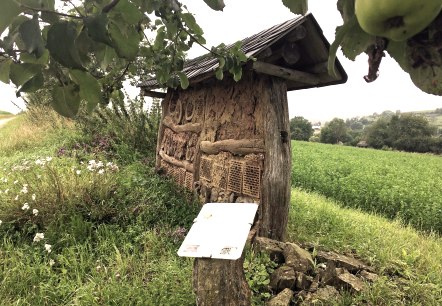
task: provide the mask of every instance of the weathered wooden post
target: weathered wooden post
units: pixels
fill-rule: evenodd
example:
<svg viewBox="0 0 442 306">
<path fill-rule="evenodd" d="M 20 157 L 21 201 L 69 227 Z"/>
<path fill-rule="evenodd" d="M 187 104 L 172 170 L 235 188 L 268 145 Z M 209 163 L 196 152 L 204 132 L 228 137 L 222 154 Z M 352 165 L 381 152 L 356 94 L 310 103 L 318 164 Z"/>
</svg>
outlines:
<svg viewBox="0 0 442 306">
<path fill-rule="evenodd" d="M 187 90 L 169 89 L 162 102 L 162 123 L 159 131 L 156 166 L 175 180 L 179 184 L 197 192 L 202 202 L 259 203 L 259 210 L 254 226 L 257 235 L 278 240 L 284 239 L 287 222 L 290 198 L 291 156 L 287 91 L 342 83 L 346 81 L 346 75 L 338 61 L 336 65 L 337 78 L 327 73 L 328 44 L 312 14 L 282 23 L 243 40 L 243 52 L 258 59 L 244 65 L 243 79 L 235 83 L 230 76 L 219 82 L 213 75 L 218 62 L 209 55 L 192 60 L 185 65 L 184 72 L 189 76 L 190 86 Z M 250 305 L 250 292 L 243 271 L 243 257 L 236 261 L 217 259 L 196 259 L 194 266 L 194 286 L 198 305 Z M 156 96 L 160 93 L 150 91 L 159 85 L 153 79 L 141 85 L 145 95 Z M 293 101 L 297 103 L 309 103 L 309 101 Z"/>
</svg>

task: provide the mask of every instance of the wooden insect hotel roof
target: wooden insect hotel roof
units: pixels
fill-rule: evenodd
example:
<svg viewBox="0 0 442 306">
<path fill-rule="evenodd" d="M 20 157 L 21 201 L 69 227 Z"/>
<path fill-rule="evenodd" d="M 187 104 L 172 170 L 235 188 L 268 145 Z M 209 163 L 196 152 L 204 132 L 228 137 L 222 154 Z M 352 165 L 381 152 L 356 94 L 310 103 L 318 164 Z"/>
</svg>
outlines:
<svg viewBox="0 0 442 306">
<path fill-rule="evenodd" d="M 336 76 L 329 75 L 327 68 L 327 64 L 330 45 L 324 36 L 320 27 L 311 13 L 304 16 L 300 16 L 269 28 L 242 40 L 242 50 L 248 56 L 256 59 L 245 64 L 243 68 L 287 79 L 287 91 L 345 83 L 348 77 L 340 63 L 336 58 L 335 65 Z M 189 79 L 191 85 L 214 78 L 214 72 L 218 65 L 218 61 L 212 54 L 208 54 L 189 60 L 185 63 L 183 71 Z M 151 78 L 139 85 L 145 91 L 161 87 L 155 78 Z"/>
</svg>

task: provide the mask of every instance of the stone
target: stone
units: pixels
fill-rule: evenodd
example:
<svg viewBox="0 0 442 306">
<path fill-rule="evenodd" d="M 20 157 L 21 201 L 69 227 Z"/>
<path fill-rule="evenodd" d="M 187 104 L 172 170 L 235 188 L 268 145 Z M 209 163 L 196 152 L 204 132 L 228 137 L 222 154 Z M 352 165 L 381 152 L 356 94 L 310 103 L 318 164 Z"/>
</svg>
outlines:
<svg viewBox="0 0 442 306">
<path fill-rule="evenodd" d="M 332 252 L 327 252 L 319 251 L 316 257 L 317 261 L 322 262 L 328 262 L 333 261 L 338 268 L 344 268 L 348 270 L 348 271 L 352 273 L 356 273 L 362 270 L 369 270 L 369 268 L 361 261 L 352 257 L 350 257 Z"/>
<path fill-rule="evenodd" d="M 273 290 L 278 292 L 284 289 L 289 288 L 293 288 L 295 284 L 296 279 L 296 275 L 295 272 L 292 267 L 286 266 L 287 265 L 283 265 L 279 267 L 271 274 L 270 279 L 270 286 Z"/>
<path fill-rule="evenodd" d="M 314 269 L 314 263 L 311 254 L 307 251 L 303 249 L 299 246 L 293 243 L 286 243 L 284 248 L 283 253 L 285 260 L 285 264 L 294 268 L 295 272 L 296 271 L 305 273 Z"/>
<path fill-rule="evenodd" d="M 325 270 L 319 272 L 319 279 L 322 284 L 324 284 L 334 286 L 336 283 L 337 276 L 336 267 L 335 263 L 332 261 L 330 261 L 326 266 Z"/>
<path fill-rule="evenodd" d="M 267 238 L 261 237 L 256 237 L 254 241 L 254 244 L 257 250 L 261 252 L 264 252 L 268 254 L 271 260 L 277 263 L 283 263 L 284 261 L 283 250 L 285 246 L 285 243 Z"/>
<path fill-rule="evenodd" d="M 339 269 L 336 269 L 337 274 L 336 283 L 339 289 L 345 289 L 354 293 L 356 293 L 360 292 L 364 290 L 365 286 L 364 282 L 356 276 L 350 273 L 346 270 L 341 268 L 337 268 Z"/>
<path fill-rule="evenodd" d="M 365 270 L 362 270 L 359 274 L 363 279 L 369 282 L 375 282 L 378 278 L 379 276 L 377 274 L 369 272 Z"/>
<path fill-rule="evenodd" d="M 320 288 L 314 293 L 310 295 L 309 299 L 299 305 L 324 305 L 324 303 L 328 303 L 332 304 L 332 301 L 337 299 L 340 295 L 340 294 L 336 288 L 332 286 L 326 286 L 322 288 Z"/>
<path fill-rule="evenodd" d="M 296 277 L 295 284 L 295 289 L 298 290 L 308 290 L 311 286 L 313 282 L 313 278 L 301 272 L 295 272 Z"/>
<path fill-rule="evenodd" d="M 286 288 L 277 295 L 271 299 L 271 300 L 266 303 L 266 306 L 289 306 L 294 295 L 294 293 L 291 289 L 287 288 Z"/>
</svg>

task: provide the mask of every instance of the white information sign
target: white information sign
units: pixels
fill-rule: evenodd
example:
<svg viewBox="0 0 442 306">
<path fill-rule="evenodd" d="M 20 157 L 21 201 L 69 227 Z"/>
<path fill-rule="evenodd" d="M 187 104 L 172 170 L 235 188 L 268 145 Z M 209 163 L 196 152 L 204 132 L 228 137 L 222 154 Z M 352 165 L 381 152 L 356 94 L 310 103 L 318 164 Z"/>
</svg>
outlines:
<svg viewBox="0 0 442 306">
<path fill-rule="evenodd" d="M 244 248 L 251 227 L 253 223 L 258 206 L 256 203 L 207 203 L 202 208 L 190 230 L 178 251 L 178 256 L 189 257 L 226 259 L 235 260 L 240 257 Z"/>
</svg>

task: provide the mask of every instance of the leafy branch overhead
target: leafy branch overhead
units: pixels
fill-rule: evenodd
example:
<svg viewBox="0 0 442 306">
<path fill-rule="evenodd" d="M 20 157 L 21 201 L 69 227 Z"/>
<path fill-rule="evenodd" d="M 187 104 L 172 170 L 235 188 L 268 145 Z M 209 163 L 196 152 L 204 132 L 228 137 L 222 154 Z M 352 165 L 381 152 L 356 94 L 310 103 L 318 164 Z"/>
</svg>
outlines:
<svg viewBox="0 0 442 306">
<path fill-rule="evenodd" d="M 120 96 L 124 80 L 154 76 L 163 87 L 189 87 L 189 81 L 183 69 L 187 51 L 195 44 L 203 45 L 220 63 L 214 74 L 221 80 L 227 70 L 237 81 L 242 77 L 242 64 L 248 60 L 238 43 L 228 48 L 223 44 L 212 48 L 205 47 L 204 32 L 182 1 L 173 0 L 0 0 L 0 81 L 17 86 L 17 95 L 33 92 L 44 87 L 52 86 L 54 108 L 65 116 L 75 116 L 84 100 L 87 109 L 91 111 L 99 104 L 106 104 L 113 97 Z M 353 60 L 360 54 L 366 52 L 369 56 L 369 74 L 365 77 L 368 82 L 376 79 L 380 63 L 386 50 L 411 77 L 416 86 L 428 93 L 442 95 L 442 18 L 441 14 L 442 0 L 413 1 L 393 0 L 337 0 L 337 8 L 341 13 L 344 23 L 336 29 L 336 38 L 330 49 L 330 73 L 333 73 L 336 51 L 341 48 L 345 56 Z M 305 14 L 308 10 L 308 0 L 281 0 L 294 14 Z M 222 11 L 225 5 L 223 0 L 202 0 L 213 10 Z"/>
<path fill-rule="evenodd" d="M 87 109 L 91 111 L 99 104 L 105 104 L 114 96 L 121 96 L 122 82 L 129 78 L 155 76 L 162 86 L 187 88 L 189 81 L 182 71 L 186 53 L 195 43 L 205 45 L 203 31 L 193 16 L 181 2 L 174 0 L 74 0 L 67 1 L 44 0 L 1 0 L 0 5 L 0 81 L 17 86 L 17 95 L 33 92 L 45 86 L 52 86 L 53 106 L 61 115 L 72 117 L 76 115 L 83 100 L 87 103 Z M 220 47 L 220 52 L 214 55 L 221 61 L 235 60 L 230 68 L 236 79 L 240 79 L 241 63 L 240 57 L 244 62 L 244 56 L 239 47 L 231 52 Z M 224 6 L 223 0 L 204 0 L 213 10 L 222 10 Z"/>
</svg>

